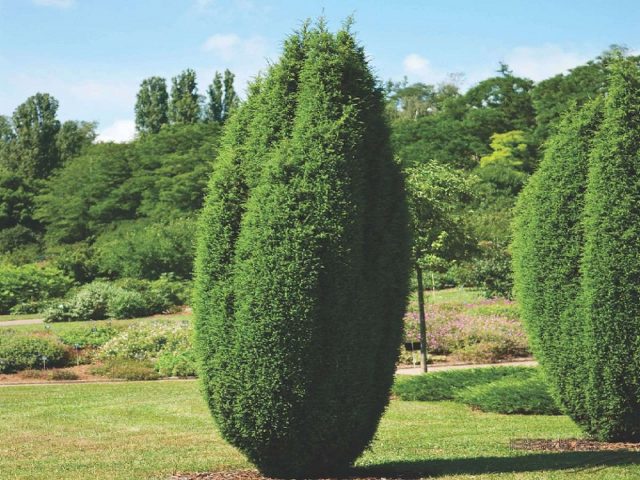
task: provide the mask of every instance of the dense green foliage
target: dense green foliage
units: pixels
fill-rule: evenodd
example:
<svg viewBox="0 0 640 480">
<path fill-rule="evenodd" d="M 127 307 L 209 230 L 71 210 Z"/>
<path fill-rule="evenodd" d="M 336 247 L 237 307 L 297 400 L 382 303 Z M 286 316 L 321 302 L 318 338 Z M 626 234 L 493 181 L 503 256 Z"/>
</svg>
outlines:
<svg viewBox="0 0 640 480">
<path fill-rule="evenodd" d="M 382 94 L 370 72 L 362 50 L 347 30 L 332 35 L 321 26 L 306 29 L 286 40 L 283 56 L 253 88 L 248 100 L 230 120 L 201 220 L 196 273 L 196 339 L 202 363 L 201 372 L 209 405 L 224 437 L 246 454 L 264 473 L 289 476 L 323 474 L 343 469 L 355 460 L 371 440 L 387 403 L 400 343 L 408 270 L 407 217 L 401 177 L 390 150 Z"/>
<path fill-rule="evenodd" d="M 43 336 L 42 337 L 12 333 L 3 331 L 0 335 L 0 373 L 9 373 L 27 369 L 52 367 L 64 365 L 66 361 L 66 351 L 63 344 L 54 338 Z"/>
<path fill-rule="evenodd" d="M 101 320 L 106 318 L 119 319 L 141 317 L 166 312 L 186 303 L 188 299 L 187 287 L 184 282 L 176 281 L 165 276 L 157 280 L 147 281 L 136 279 L 122 279 L 116 282 L 108 282 L 100 280 L 82 286 L 69 295 L 67 299 L 54 302 L 44 311 L 44 318 L 46 322 Z"/>
<path fill-rule="evenodd" d="M 640 386 L 637 356 L 638 304 L 639 287 L 637 281 L 639 251 L 633 239 L 638 236 L 640 193 L 636 179 L 639 169 L 640 127 L 636 115 L 640 99 L 640 69 L 635 61 L 619 59 L 611 65 L 611 78 L 606 99 L 592 103 L 567 118 L 551 142 L 542 165 L 528 186 L 520 202 L 514 247 L 517 294 L 522 304 L 522 312 L 533 339 L 533 346 L 547 372 L 555 392 L 569 414 L 592 435 L 605 440 L 640 440 Z"/>
<path fill-rule="evenodd" d="M 482 411 L 506 414 L 524 414 L 557 415 L 561 413 L 549 390 L 549 385 L 539 369 L 528 367 L 493 367 L 469 369 L 450 370 L 407 377 L 399 376 L 393 388 L 394 395 L 405 401 L 434 401 L 451 400 L 465 404 Z"/>
<path fill-rule="evenodd" d="M 135 106 L 136 124 L 137 131 L 141 133 L 158 133 L 163 125 L 167 124 L 169 120 L 168 115 L 168 100 L 169 98 L 165 79 L 160 77 L 150 77 L 142 81 L 137 97 Z"/>
<path fill-rule="evenodd" d="M 393 387 L 393 394 L 403 400 L 410 401 L 429 401 L 454 400 L 460 392 L 470 387 L 489 384 L 506 377 L 518 379 L 524 379 L 529 377 L 532 369 L 520 367 L 493 367 L 489 368 L 482 368 L 451 370 L 425 374 L 417 376 L 405 377 L 399 377 Z"/>
<path fill-rule="evenodd" d="M 65 295 L 73 282 L 60 271 L 53 267 L 42 267 L 32 264 L 17 267 L 9 265 L 0 265 L 0 313 L 9 313 L 10 309 L 16 305 L 31 302 L 44 300 Z"/>
</svg>

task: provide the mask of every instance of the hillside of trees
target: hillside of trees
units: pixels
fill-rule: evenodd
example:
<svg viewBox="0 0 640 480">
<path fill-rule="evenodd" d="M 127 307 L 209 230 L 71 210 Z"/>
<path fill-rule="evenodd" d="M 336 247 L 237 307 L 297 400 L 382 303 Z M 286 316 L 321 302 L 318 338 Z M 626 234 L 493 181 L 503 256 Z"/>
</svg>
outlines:
<svg viewBox="0 0 640 480">
<path fill-rule="evenodd" d="M 167 273 L 181 279 L 191 279 L 194 250 L 194 220 L 202 206 L 209 176 L 215 170 L 220 134 L 224 124 L 239 104 L 232 72 L 217 73 L 207 87 L 199 91 L 195 71 L 186 70 L 168 81 L 158 76 L 142 80 L 135 105 L 137 136 L 131 143 L 96 143 L 96 124 L 89 121 L 60 121 L 57 116 L 58 102 L 50 94 L 38 93 L 27 99 L 10 115 L 0 117 L 0 263 L 15 265 L 46 263 L 57 267 L 80 284 L 99 278 L 134 278 L 154 280 Z M 417 219 L 421 242 L 416 257 L 426 274 L 427 287 L 462 285 L 480 287 L 490 296 L 511 294 L 510 244 L 512 211 L 516 196 L 538 164 L 547 140 L 565 111 L 575 104 L 581 105 L 603 90 L 611 58 L 628 53 L 616 45 L 588 63 L 538 83 L 514 75 L 507 65 L 501 64 L 496 74 L 463 91 L 454 81 L 433 85 L 405 81 L 383 84 L 395 154 L 411 181 L 410 193 L 429 200 L 427 211 Z M 436 206 L 435 191 L 448 204 Z"/>
</svg>

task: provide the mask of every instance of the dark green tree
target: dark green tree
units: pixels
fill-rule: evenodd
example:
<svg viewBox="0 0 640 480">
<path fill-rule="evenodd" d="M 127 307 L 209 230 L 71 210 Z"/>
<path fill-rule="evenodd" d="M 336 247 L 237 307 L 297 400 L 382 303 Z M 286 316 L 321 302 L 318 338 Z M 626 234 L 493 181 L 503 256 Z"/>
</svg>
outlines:
<svg viewBox="0 0 640 480">
<path fill-rule="evenodd" d="M 159 132 L 162 126 L 168 123 L 168 96 L 166 82 L 164 78 L 155 76 L 143 80 L 140 86 L 136 99 L 135 112 L 136 128 L 139 133 L 155 133 Z"/>
<path fill-rule="evenodd" d="M 110 223 L 118 220 L 135 218 L 135 212 L 140 202 L 141 192 L 129 181 L 137 164 L 130 144 L 94 144 L 81 155 L 71 160 L 48 180 L 43 193 L 38 197 L 35 218 L 47 225 L 45 238 L 48 244 L 69 243 L 78 242 L 99 231 Z"/>
<path fill-rule="evenodd" d="M 57 143 L 57 136 L 61 126 L 57 118 L 58 101 L 47 93 L 37 93 L 16 108 L 12 118 L 13 137 L 9 144 L 3 157 L 4 166 L 10 171 L 26 178 L 46 178 L 60 163 L 60 156 Z"/>
<path fill-rule="evenodd" d="M 384 98 L 366 62 L 364 53 L 347 29 L 332 35 L 323 26 L 308 28 L 286 40 L 283 56 L 251 89 L 248 99 L 230 119 L 201 219 L 196 264 L 196 342 L 201 362 L 201 374 L 208 403 L 224 437 L 248 456 L 265 474 L 292 477 L 326 474 L 342 470 L 352 463 L 371 441 L 388 400 L 401 338 L 401 319 L 405 308 L 409 261 L 408 222 L 401 174 L 392 157 L 384 114 Z"/>
<path fill-rule="evenodd" d="M 28 180 L 16 174 L 0 169 L 0 253 L 9 252 L 26 244 L 35 242 L 42 227 L 34 218 L 36 186 L 37 180 Z"/>
<path fill-rule="evenodd" d="M 60 157 L 60 165 L 64 165 L 69 160 L 81 154 L 85 148 L 92 144 L 96 137 L 96 123 L 92 122 L 78 121 L 65 121 L 62 125 L 56 139 L 57 146 Z"/>
<path fill-rule="evenodd" d="M 223 105 L 223 95 L 224 97 L 222 75 L 216 71 L 212 82 L 207 91 L 207 103 L 205 113 L 205 119 L 210 122 L 214 121 L 219 122 L 223 122 L 223 114 L 224 110 Z"/>
<path fill-rule="evenodd" d="M 640 122 L 636 114 L 640 105 L 640 71 L 636 62 L 619 58 L 613 62 L 607 98 L 569 114 L 550 141 L 543 163 L 526 188 L 519 202 L 514 249 L 514 265 L 516 276 L 516 293 L 522 304 L 523 315 L 533 339 L 534 348 L 554 387 L 555 392 L 571 417 L 590 434 L 601 440 L 640 440 L 640 365 L 638 359 L 637 331 L 640 327 L 640 285 L 638 281 L 640 247 L 634 239 L 640 235 L 640 187 L 636 179 L 640 172 Z"/>
<path fill-rule="evenodd" d="M 197 123 L 200 119 L 200 104 L 197 89 L 196 72 L 191 69 L 187 69 L 177 76 L 172 78 L 171 96 L 169 106 L 169 119 L 172 123 L 183 124 L 190 124 Z"/>
<path fill-rule="evenodd" d="M 568 73 L 556 75 L 550 78 L 537 83 L 531 91 L 531 95 L 536 114 L 535 138 L 538 144 L 541 144 L 549 138 L 555 125 L 566 111 L 574 105 L 582 106 L 607 91 L 608 67 L 615 58 L 621 56 L 629 56 L 628 49 L 613 44 L 610 48 L 594 59 L 572 69 Z M 631 60 L 639 61 L 640 57 L 630 57 Z"/>
<path fill-rule="evenodd" d="M 223 108 L 222 115 L 222 121 L 226 120 L 230 115 L 234 109 L 236 109 L 239 103 L 239 99 L 235 91 L 234 84 L 235 75 L 227 69 L 224 73 L 224 77 L 223 81 L 224 85 L 224 96 L 222 104 Z"/>
</svg>

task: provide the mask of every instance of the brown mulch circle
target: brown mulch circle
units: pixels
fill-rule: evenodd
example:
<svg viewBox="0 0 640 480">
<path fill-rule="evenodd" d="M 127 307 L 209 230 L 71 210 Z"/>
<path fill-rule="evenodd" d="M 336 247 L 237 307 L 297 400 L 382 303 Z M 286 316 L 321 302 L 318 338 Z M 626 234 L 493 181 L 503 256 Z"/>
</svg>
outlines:
<svg viewBox="0 0 640 480">
<path fill-rule="evenodd" d="M 517 450 L 540 451 L 565 452 L 611 451 L 640 451 L 640 443 L 626 443 L 622 442 L 612 443 L 580 439 L 561 439 L 557 440 L 541 439 L 515 439 L 510 442 L 510 447 Z"/>
<path fill-rule="evenodd" d="M 229 471 L 202 473 L 176 473 L 167 480 L 272 480 L 269 478 L 263 476 L 256 471 L 250 470 L 236 470 L 234 471 Z M 363 480 L 392 480 L 391 478 L 375 477 L 351 477 L 352 479 Z M 337 480 L 335 479 L 315 479 L 318 480 Z"/>
</svg>

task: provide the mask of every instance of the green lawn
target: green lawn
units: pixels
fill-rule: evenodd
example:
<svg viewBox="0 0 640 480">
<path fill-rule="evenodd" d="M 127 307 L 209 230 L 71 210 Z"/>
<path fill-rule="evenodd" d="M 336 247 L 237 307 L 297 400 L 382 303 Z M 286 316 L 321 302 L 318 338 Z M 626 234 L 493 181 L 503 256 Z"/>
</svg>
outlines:
<svg viewBox="0 0 640 480">
<path fill-rule="evenodd" d="M 140 318 L 121 320 L 80 321 L 74 322 L 63 322 L 27 325 L 20 325 L 4 327 L 0 328 L 10 328 L 18 331 L 27 332 L 50 331 L 54 333 L 66 333 L 77 330 L 81 330 L 87 328 L 110 325 L 125 328 L 135 323 L 157 321 L 168 322 L 191 321 L 192 314 L 178 313 L 180 314 L 160 315 Z"/>
<path fill-rule="evenodd" d="M 176 382 L 148 382 L 0 388 L 0 479 L 163 479 L 174 471 L 208 471 L 249 467 L 240 454 L 224 443 L 216 433 L 195 381 Z M 375 474 L 386 477 L 457 479 L 481 478 L 498 479 L 640 479 L 640 454 L 613 452 L 537 454 L 509 450 L 509 440 L 515 438 L 561 438 L 579 436 L 579 430 L 565 417 L 507 416 L 475 412 L 464 406 L 450 402 L 410 402 L 394 401 L 381 424 L 378 438 L 359 463 L 363 475 Z"/>
</svg>

